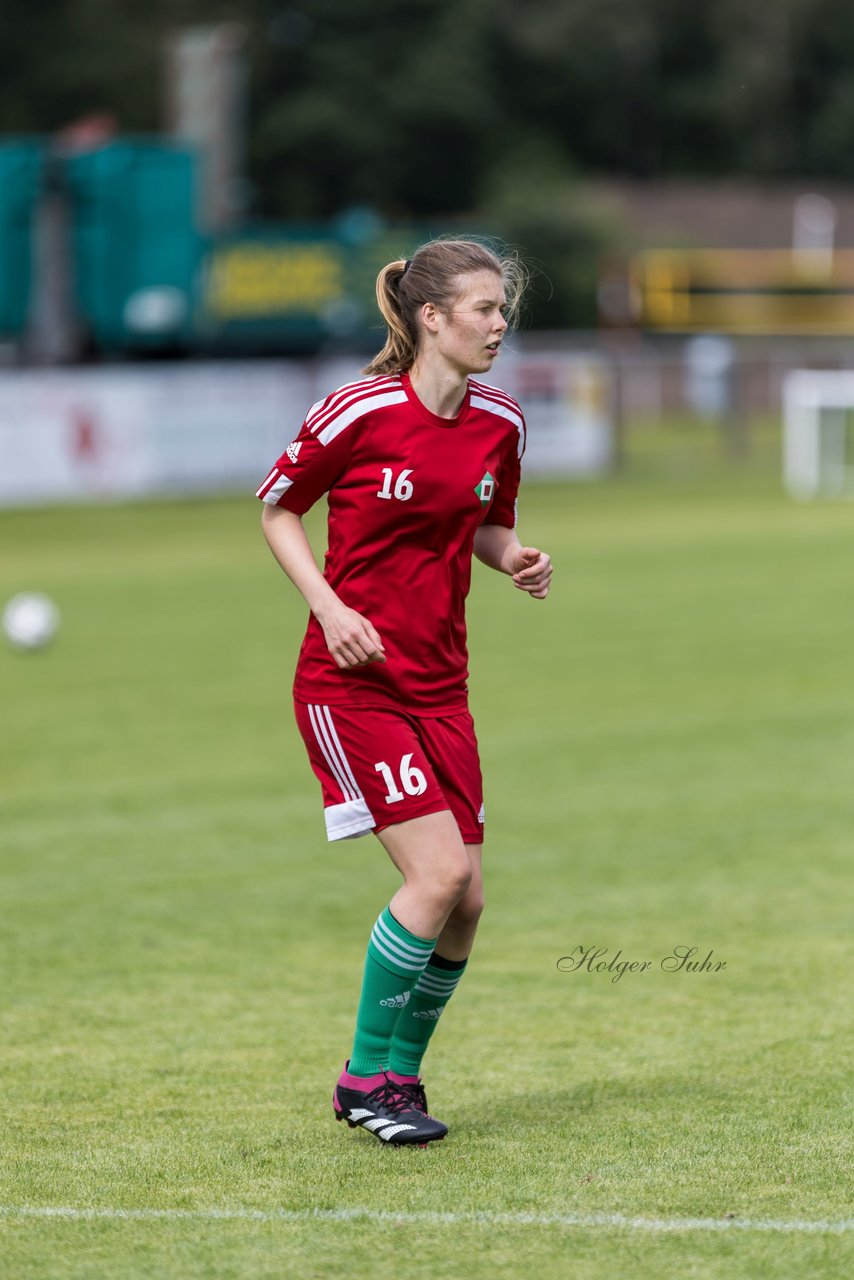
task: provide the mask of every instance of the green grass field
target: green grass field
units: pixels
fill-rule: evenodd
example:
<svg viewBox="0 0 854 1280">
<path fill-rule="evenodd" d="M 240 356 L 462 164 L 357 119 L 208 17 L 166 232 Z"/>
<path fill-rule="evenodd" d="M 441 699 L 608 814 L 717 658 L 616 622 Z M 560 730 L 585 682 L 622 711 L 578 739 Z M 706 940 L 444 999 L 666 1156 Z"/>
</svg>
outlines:
<svg viewBox="0 0 854 1280">
<path fill-rule="evenodd" d="M 683 470 L 640 458 L 630 478 L 590 487 L 527 487 L 521 533 L 551 551 L 559 572 L 546 605 L 527 600 L 496 575 L 478 571 L 470 603 L 473 699 L 487 778 L 489 904 L 472 964 L 438 1031 L 425 1066 L 432 1109 L 452 1126 L 448 1140 L 426 1150 L 395 1151 L 331 1121 L 330 1092 L 348 1045 L 367 933 L 397 881 L 375 840 L 326 845 L 315 785 L 290 716 L 290 680 L 305 611 L 268 556 L 251 499 L 0 514 L 0 599 L 19 589 L 47 590 L 63 609 L 59 642 L 41 655 L 0 652 L 2 722 L 0 1276 L 5 1280 L 364 1277 L 373 1280 L 662 1277 L 849 1277 L 854 1271 L 852 1207 L 852 939 L 854 507 L 792 505 L 760 468 Z M 556 963 L 582 945 L 651 964 L 643 973 L 562 972 Z M 664 972 L 659 963 L 680 945 L 727 964 L 720 972 Z"/>
</svg>

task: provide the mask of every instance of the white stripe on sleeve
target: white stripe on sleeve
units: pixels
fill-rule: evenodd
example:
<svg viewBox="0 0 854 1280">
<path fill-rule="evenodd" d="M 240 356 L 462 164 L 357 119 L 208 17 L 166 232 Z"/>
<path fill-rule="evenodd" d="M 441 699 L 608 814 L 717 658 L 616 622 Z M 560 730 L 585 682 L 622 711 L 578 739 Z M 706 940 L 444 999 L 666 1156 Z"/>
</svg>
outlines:
<svg viewBox="0 0 854 1280">
<path fill-rule="evenodd" d="M 271 486 L 262 499 L 266 503 L 275 505 L 280 497 L 290 488 L 293 482 L 290 478 L 282 474 L 277 482 Z"/>
<path fill-rule="evenodd" d="M 401 390 L 374 396 L 359 400 L 334 418 L 321 430 L 315 435 L 322 445 L 326 445 L 336 438 L 338 434 L 353 422 L 367 413 L 390 405 L 406 403 L 407 397 L 405 391 Z"/>
</svg>

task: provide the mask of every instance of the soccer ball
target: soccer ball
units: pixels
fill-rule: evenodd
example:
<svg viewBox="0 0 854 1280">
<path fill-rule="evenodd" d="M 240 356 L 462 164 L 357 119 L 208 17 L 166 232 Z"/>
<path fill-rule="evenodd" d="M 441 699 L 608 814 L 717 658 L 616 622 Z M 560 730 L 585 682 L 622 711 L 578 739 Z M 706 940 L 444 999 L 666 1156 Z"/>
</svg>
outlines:
<svg viewBox="0 0 854 1280">
<path fill-rule="evenodd" d="M 58 628 L 60 617 L 58 609 L 51 599 L 44 595 L 36 593 L 21 593 L 10 599 L 3 612 L 2 625 L 9 642 L 18 650 L 35 650 L 43 648 L 52 640 Z"/>
</svg>

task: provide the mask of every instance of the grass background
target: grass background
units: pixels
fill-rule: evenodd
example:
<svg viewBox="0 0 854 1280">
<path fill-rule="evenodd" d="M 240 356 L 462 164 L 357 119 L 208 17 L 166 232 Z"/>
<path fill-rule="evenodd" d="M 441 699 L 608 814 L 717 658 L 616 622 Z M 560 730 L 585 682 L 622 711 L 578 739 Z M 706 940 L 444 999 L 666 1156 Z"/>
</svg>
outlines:
<svg viewBox="0 0 854 1280">
<path fill-rule="evenodd" d="M 851 835 L 854 823 L 852 507 L 794 505 L 779 492 L 773 433 L 754 433 L 752 460 L 734 469 L 700 430 L 684 425 L 639 435 L 622 478 L 602 485 L 525 489 L 521 534 L 551 551 L 558 569 L 548 603 L 527 601 L 499 576 L 477 571 L 469 608 L 474 704 L 487 781 L 488 909 L 467 978 L 444 1018 L 426 1062 L 432 1109 L 452 1126 L 447 1141 L 424 1151 L 394 1151 L 332 1122 L 329 1092 L 348 1048 L 367 931 L 397 883 L 374 840 L 326 845 L 315 786 L 291 718 L 290 681 L 305 612 L 264 549 L 251 500 L 0 513 L 0 599 L 24 588 L 48 591 L 64 614 L 59 642 L 37 656 L 0 651 L 2 854 L 0 858 L 0 1205 L 122 1208 L 577 1213 L 831 1221 L 851 1216 Z M 532 1270 L 550 1277 L 849 1277 L 854 1266 L 852 1234 L 683 1231 L 656 1235 L 619 1228 L 460 1222 L 36 1219 L 0 1210 L 0 1269 L 7 1280 L 81 1280 L 85 1277 L 515 1277 Z M 654 963 L 645 974 L 560 973 L 556 962 L 582 944 Z M 658 962 L 680 944 L 727 963 L 721 973 L 663 973 Z"/>
</svg>

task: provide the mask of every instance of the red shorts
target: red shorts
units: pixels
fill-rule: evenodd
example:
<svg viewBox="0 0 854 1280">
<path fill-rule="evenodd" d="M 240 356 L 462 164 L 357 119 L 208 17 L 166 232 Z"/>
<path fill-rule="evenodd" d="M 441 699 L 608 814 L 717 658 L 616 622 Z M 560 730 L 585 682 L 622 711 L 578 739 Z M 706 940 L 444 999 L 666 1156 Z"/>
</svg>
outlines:
<svg viewBox="0 0 854 1280">
<path fill-rule="evenodd" d="M 295 702 L 297 724 L 307 747 L 310 763 L 322 787 L 327 834 L 329 841 L 360 836 L 406 820 L 450 809 L 465 843 L 482 844 L 484 821 L 481 772 L 473 720 L 468 710 L 445 717 L 419 717 L 393 707 L 325 706 Z"/>
</svg>

